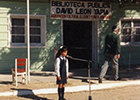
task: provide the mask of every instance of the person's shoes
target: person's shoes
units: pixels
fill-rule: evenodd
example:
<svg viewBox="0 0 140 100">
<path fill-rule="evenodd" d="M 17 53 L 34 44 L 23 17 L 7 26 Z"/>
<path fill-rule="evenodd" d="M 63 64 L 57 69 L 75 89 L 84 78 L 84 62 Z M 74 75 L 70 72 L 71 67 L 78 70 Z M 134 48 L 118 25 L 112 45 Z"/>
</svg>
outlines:
<svg viewBox="0 0 140 100">
<path fill-rule="evenodd" d="M 63 100 L 66 100 L 64 97 Z"/>
<path fill-rule="evenodd" d="M 102 83 L 102 79 L 98 79 L 98 83 Z"/>
<path fill-rule="evenodd" d="M 123 78 L 118 77 L 120 78 L 115 79 L 115 81 L 119 81 Z"/>
</svg>

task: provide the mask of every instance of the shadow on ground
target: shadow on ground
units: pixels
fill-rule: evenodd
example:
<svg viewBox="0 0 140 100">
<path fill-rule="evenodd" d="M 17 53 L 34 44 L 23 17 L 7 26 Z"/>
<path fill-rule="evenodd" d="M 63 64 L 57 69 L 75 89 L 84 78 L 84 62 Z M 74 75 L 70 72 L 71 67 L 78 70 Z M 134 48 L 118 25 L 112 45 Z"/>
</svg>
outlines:
<svg viewBox="0 0 140 100">
<path fill-rule="evenodd" d="M 10 81 L 1 81 L 0 84 L 6 84 L 4 85 L 12 84 L 12 82 Z"/>
<path fill-rule="evenodd" d="M 50 100 L 52 99 L 43 98 L 35 95 L 31 89 L 19 89 L 11 88 L 11 90 L 17 90 L 18 92 L 17 96 L 20 97 L 28 99 L 27 98 L 29 99 L 36 100 Z"/>
<path fill-rule="evenodd" d="M 138 65 L 132 65 L 130 69 L 128 66 L 120 66 L 119 69 L 119 77 L 123 78 L 122 79 L 122 81 L 133 80 L 135 80 L 140 79 L 140 66 Z M 69 71 L 73 74 L 70 75 L 70 78 L 75 79 L 81 80 L 83 82 L 89 82 L 87 81 L 88 79 L 88 69 L 84 68 L 86 69 L 74 69 Z M 91 68 L 90 72 L 91 80 L 98 80 L 98 77 L 100 73 L 101 68 L 99 67 L 95 67 L 97 68 Z M 114 80 L 114 78 L 112 73 L 112 69 L 113 68 L 109 67 L 107 72 L 104 78 L 106 80 Z"/>
<path fill-rule="evenodd" d="M 45 76 L 43 77 L 50 76 L 54 76 L 55 74 L 55 72 L 53 71 L 48 71 L 50 72 L 44 71 L 40 72 L 31 72 L 30 75 L 37 76 Z"/>
</svg>

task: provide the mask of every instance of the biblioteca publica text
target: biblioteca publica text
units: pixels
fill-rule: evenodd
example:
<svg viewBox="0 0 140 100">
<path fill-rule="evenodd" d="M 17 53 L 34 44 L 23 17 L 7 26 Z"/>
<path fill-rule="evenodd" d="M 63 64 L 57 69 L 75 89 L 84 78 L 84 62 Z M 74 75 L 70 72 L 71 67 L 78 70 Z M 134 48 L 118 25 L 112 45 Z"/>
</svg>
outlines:
<svg viewBox="0 0 140 100">
<path fill-rule="evenodd" d="M 52 7 L 56 7 L 55 11 L 57 15 L 58 14 L 74 14 L 72 13 L 79 14 L 94 14 L 99 15 L 103 14 L 104 15 L 108 15 L 109 13 L 108 9 L 106 8 L 111 8 L 109 4 L 94 2 L 78 2 L 72 1 L 74 2 L 70 1 L 64 1 L 66 2 L 62 1 L 64 2 L 60 1 L 52 1 L 51 5 Z"/>
</svg>

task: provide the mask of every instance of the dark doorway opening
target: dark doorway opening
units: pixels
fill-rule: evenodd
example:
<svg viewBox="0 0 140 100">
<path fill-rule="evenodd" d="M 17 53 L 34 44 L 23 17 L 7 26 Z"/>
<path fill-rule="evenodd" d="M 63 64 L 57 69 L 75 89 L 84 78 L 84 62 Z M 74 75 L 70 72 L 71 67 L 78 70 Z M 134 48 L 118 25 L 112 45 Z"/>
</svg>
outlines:
<svg viewBox="0 0 140 100">
<path fill-rule="evenodd" d="M 68 21 L 64 20 L 63 23 L 63 41 L 64 45 L 68 47 L 68 55 L 69 55 L 76 58 L 84 59 L 88 60 L 92 60 L 92 21 Z M 85 62 L 77 61 L 69 59 L 69 61 L 70 69 L 85 68 L 87 68 L 87 63 Z"/>
</svg>

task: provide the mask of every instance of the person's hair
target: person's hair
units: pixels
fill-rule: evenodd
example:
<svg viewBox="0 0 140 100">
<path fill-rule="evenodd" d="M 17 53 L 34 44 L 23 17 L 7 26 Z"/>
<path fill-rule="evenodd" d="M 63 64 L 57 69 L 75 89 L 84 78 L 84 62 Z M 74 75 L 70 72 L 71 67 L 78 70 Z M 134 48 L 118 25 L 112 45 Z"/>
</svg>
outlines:
<svg viewBox="0 0 140 100">
<path fill-rule="evenodd" d="M 63 48 L 60 48 L 56 54 L 55 59 L 56 61 L 56 58 L 60 56 L 62 52 L 68 51 L 69 50 L 65 47 L 61 47 Z"/>
<path fill-rule="evenodd" d="M 117 27 L 115 24 L 112 28 L 112 33 Z"/>
</svg>

